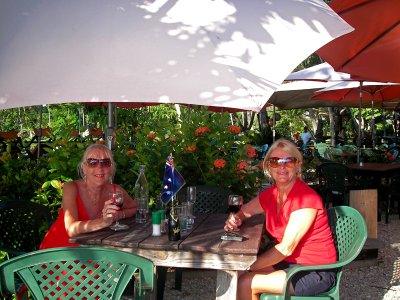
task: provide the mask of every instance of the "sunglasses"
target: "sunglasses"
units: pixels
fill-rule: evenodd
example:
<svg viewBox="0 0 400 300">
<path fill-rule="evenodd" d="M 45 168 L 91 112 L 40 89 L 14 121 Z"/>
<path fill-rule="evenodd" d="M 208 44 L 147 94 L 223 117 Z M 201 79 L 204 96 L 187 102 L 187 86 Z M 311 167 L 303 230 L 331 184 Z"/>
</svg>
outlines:
<svg viewBox="0 0 400 300">
<path fill-rule="evenodd" d="M 279 157 L 272 157 L 268 159 L 268 162 L 269 166 L 273 168 L 277 168 L 283 165 L 284 166 L 290 168 L 291 168 L 295 167 L 297 163 L 297 159 L 293 157 L 277 158 Z"/>
<path fill-rule="evenodd" d="M 86 162 L 87 166 L 90 168 L 94 168 L 100 165 L 102 167 L 107 168 L 111 166 L 111 160 L 108 158 L 102 159 L 88 158 Z"/>
</svg>

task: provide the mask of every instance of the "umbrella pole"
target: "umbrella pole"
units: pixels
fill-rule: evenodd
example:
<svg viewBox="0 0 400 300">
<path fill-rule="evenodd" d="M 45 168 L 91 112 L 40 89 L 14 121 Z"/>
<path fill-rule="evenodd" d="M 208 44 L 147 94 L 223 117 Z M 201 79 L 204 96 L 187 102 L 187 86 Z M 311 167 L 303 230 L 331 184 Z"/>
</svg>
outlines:
<svg viewBox="0 0 400 300">
<path fill-rule="evenodd" d="M 374 107 L 374 93 L 372 96 L 372 101 L 371 105 L 372 111 L 371 130 L 372 136 L 372 143 L 374 149 L 376 145 L 375 128 L 375 124 Z"/>
<path fill-rule="evenodd" d="M 112 102 L 108 102 L 108 127 L 113 127 L 113 106 Z"/>
<path fill-rule="evenodd" d="M 40 155 L 41 142 L 42 132 L 42 123 L 43 107 L 44 106 L 40 105 L 40 110 L 39 123 L 38 134 L 37 151 L 37 162 L 39 161 Z"/>
<path fill-rule="evenodd" d="M 359 122 L 358 131 L 357 148 L 357 163 L 360 163 L 361 147 L 361 120 L 362 100 L 362 81 L 360 81 L 359 92 L 359 117 L 358 115 Z"/>
<path fill-rule="evenodd" d="M 275 113 L 275 105 L 273 105 L 273 126 L 272 130 L 273 136 L 273 142 L 275 142 L 275 126 L 276 120 L 275 116 L 276 118 Z"/>
<path fill-rule="evenodd" d="M 114 141 L 115 137 L 115 131 L 113 119 L 113 106 L 112 102 L 108 102 L 108 127 L 107 127 L 105 136 L 108 148 L 111 150 L 113 150 Z"/>
</svg>

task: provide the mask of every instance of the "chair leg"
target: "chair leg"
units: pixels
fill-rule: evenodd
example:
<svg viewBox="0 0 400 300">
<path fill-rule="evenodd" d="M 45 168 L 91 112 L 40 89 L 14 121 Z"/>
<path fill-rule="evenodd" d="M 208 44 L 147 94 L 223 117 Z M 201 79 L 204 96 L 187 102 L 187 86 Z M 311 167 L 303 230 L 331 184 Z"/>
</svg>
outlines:
<svg viewBox="0 0 400 300">
<path fill-rule="evenodd" d="M 391 195 L 389 194 L 390 195 L 386 195 L 386 199 L 385 203 L 386 201 L 385 214 L 385 224 L 388 224 L 389 222 L 389 218 L 391 203 Z"/>
<path fill-rule="evenodd" d="M 175 290 L 181 291 L 182 289 L 182 275 L 183 271 L 182 268 L 176 268 L 175 271 Z"/>
</svg>

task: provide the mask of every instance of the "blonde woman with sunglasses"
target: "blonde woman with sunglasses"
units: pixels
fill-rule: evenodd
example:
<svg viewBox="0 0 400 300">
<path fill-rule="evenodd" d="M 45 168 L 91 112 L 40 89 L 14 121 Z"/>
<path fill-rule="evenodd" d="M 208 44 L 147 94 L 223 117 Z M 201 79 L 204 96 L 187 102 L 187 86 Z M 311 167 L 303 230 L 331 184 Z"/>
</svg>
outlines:
<svg viewBox="0 0 400 300">
<path fill-rule="evenodd" d="M 282 294 L 287 269 L 294 265 L 314 265 L 332 263 L 336 261 L 336 252 L 328 222 L 328 217 L 320 196 L 311 188 L 301 180 L 302 154 L 292 142 L 285 139 L 279 139 L 272 144 L 264 159 L 264 172 L 273 179 L 273 185 L 245 204 L 237 214 L 230 215 L 223 228 L 227 231 L 235 230 L 248 218 L 257 214 L 265 213 L 266 219 L 266 229 L 275 241 L 275 245 L 259 255 L 249 271 L 239 276 L 237 300 L 259 299 L 259 294 L 264 292 L 269 293 Z M 291 295 L 302 296 L 316 295 L 327 290 L 335 283 L 336 270 L 329 270 L 321 272 L 302 272 L 292 280 Z"/>
<path fill-rule="evenodd" d="M 68 242 L 69 238 L 82 233 L 95 231 L 110 226 L 118 217 L 118 220 L 134 216 L 136 212 L 137 204 L 120 185 L 113 184 L 113 180 L 116 170 L 115 162 L 113 158 L 112 153 L 105 145 L 99 144 L 91 144 L 85 151 L 81 161 L 78 166 L 78 172 L 82 178 L 71 182 L 64 183 L 63 190 L 62 207 L 56 220 L 47 233 L 39 249 L 67 246 L 78 246 Z M 113 199 L 109 199 L 109 194 L 117 191 L 122 192 L 124 200 L 122 208 L 112 204 Z"/>
</svg>

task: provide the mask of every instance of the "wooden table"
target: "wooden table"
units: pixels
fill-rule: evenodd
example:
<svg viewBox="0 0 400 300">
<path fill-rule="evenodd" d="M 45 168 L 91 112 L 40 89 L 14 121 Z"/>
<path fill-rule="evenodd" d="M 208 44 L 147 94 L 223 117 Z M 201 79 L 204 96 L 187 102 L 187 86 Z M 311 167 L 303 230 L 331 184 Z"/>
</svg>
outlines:
<svg viewBox="0 0 400 300">
<path fill-rule="evenodd" d="M 378 177 L 379 179 L 383 178 L 387 178 L 391 176 L 393 176 L 399 172 L 400 172 L 400 164 L 398 163 L 363 163 L 362 167 L 358 164 L 349 164 L 348 166 L 351 168 L 354 175 L 364 176 L 369 176 Z"/>
<path fill-rule="evenodd" d="M 363 163 L 363 165 L 355 164 L 349 164 L 349 166 L 352 170 L 353 175 L 361 177 L 365 183 L 369 184 L 369 188 L 373 188 L 378 190 L 378 205 L 381 207 L 385 202 L 386 204 L 383 209 L 385 212 L 385 223 L 388 223 L 389 212 L 390 206 L 387 199 L 384 198 L 385 193 L 381 193 L 388 189 L 386 188 L 385 190 L 382 184 L 382 179 L 389 179 L 394 176 L 400 172 L 400 163 Z M 381 218 L 379 213 L 378 220 L 382 219 Z"/>
<path fill-rule="evenodd" d="M 97 245 L 115 248 L 140 255 L 153 261 L 156 266 L 185 268 L 212 269 L 217 269 L 216 299 L 236 299 L 237 281 L 239 272 L 247 269 L 256 260 L 261 241 L 264 224 L 264 215 L 255 216 L 245 221 L 238 233 L 245 237 L 244 241 L 240 242 L 220 240 L 223 233 L 223 225 L 228 215 L 222 214 L 199 215 L 195 220 L 195 225 L 191 231 L 182 234 L 182 240 L 173 242 L 168 240 L 166 233 L 160 237 L 151 237 L 152 227 L 150 222 L 143 224 L 138 224 L 132 219 L 123 221 L 131 227 L 125 231 L 115 232 L 108 228 L 95 232 L 83 234 L 70 239 L 70 242 L 85 245 Z"/>
</svg>

